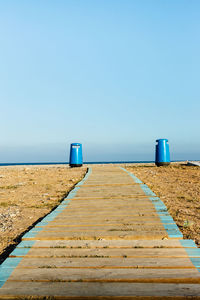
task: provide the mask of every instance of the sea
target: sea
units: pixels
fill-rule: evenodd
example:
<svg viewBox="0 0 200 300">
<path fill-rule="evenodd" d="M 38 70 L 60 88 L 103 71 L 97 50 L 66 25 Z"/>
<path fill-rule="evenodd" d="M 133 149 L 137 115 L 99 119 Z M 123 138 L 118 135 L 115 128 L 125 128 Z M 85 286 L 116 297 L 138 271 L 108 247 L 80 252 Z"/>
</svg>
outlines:
<svg viewBox="0 0 200 300">
<path fill-rule="evenodd" d="M 35 163 L 29 162 L 24 162 L 22 163 L 0 163 L 0 166 L 15 166 L 32 165 L 37 165 L 35 166 L 44 165 L 69 165 L 69 162 L 33 162 Z M 98 162 L 98 161 L 96 162 L 83 162 L 83 164 L 125 164 L 142 163 L 140 164 L 149 163 L 153 163 L 156 161 L 104 161 Z M 180 162 L 183 160 L 177 161 L 178 160 L 174 161 L 170 161 L 173 162 Z"/>
</svg>

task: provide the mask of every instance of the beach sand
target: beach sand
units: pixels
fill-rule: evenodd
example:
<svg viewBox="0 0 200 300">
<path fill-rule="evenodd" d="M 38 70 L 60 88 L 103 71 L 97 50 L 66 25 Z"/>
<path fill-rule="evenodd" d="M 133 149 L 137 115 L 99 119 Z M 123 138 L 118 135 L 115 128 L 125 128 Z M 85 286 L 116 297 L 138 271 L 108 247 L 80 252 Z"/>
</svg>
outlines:
<svg viewBox="0 0 200 300">
<path fill-rule="evenodd" d="M 157 167 L 153 164 L 140 165 L 129 167 L 127 165 L 127 169 L 132 172 L 146 184 L 151 188 L 154 193 L 164 202 L 173 218 L 183 234 L 184 238 L 196 240 L 195 241 L 199 247 L 200 245 L 200 167 L 191 166 L 187 166 L 186 163 L 173 163 L 169 166 L 165 167 Z"/>
<path fill-rule="evenodd" d="M 50 212 L 53 208 L 57 206 L 78 181 L 82 179 L 87 171 L 87 167 L 77 168 L 69 168 L 68 166 L 58 165 L 54 165 L 50 166 L 18 166 L 0 167 L 0 254 L 3 259 L 6 248 L 15 244 L 16 243 L 15 239 L 19 240 L 20 235 L 26 231 L 33 224 L 39 219 L 43 217 Z"/>
</svg>

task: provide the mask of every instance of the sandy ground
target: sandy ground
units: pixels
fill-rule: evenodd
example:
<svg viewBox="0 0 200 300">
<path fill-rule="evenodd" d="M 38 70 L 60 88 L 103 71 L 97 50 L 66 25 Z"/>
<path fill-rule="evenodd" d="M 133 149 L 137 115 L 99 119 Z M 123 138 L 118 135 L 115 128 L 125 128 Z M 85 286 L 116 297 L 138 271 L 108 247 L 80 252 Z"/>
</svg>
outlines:
<svg viewBox="0 0 200 300">
<path fill-rule="evenodd" d="M 184 163 L 177 164 L 172 164 L 167 167 L 157 167 L 153 164 L 144 166 L 139 166 L 127 167 L 128 170 L 132 172 L 146 184 L 155 192 L 166 205 L 171 215 L 179 227 L 185 238 L 195 240 L 198 246 L 200 246 L 200 167 L 188 166 Z"/>
<path fill-rule="evenodd" d="M 9 246 L 14 245 L 22 233 L 26 231 L 33 224 L 39 219 L 47 214 L 55 207 L 59 204 L 61 200 L 65 197 L 75 184 L 83 178 L 87 170 L 87 167 L 77 168 L 70 168 L 67 166 L 56 165 L 52 166 L 30 166 L 0 167 L 0 262 L 4 255 L 5 249 Z"/>
</svg>

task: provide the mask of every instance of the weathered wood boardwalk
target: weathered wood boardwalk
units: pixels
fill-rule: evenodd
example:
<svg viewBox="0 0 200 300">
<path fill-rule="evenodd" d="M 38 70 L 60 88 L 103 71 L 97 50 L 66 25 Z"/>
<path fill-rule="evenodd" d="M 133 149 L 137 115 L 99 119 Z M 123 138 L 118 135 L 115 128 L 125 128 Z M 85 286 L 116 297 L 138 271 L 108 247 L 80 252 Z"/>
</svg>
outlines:
<svg viewBox="0 0 200 300">
<path fill-rule="evenodd" d="M 115 166 L 94 166 L 88 173 L 83 181 L 79 183 L 58 208 L 45 218 L 23 237 L 22 241 L 0 267 L 0 299 L 39 299 L 45 297 L 49 299 L 150 299 L 183 299 L 190 296 L 200 299 L 200 251 L 192 240 L 183 240 L 182 235 L 161 200 L 146 186 L 138 179 L 122 168 Z"/>
</svg>

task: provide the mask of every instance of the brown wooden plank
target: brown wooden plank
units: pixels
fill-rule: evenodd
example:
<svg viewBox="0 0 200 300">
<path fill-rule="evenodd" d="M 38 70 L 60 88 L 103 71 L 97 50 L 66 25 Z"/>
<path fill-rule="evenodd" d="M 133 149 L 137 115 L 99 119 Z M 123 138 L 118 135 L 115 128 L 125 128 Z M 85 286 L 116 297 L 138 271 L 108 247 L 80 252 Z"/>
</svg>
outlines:
<svg viewBox="0 0 200 300">
<path fill-rule="evenodd" d="M 74 282 L 70 283 L 60 282 L 7 282 L 0 291 L 0 296 L 4 295 L 27 296 L 63 296 L 63 299 L 74 299 L 71 297 L 79 297 L 79 299 L 85 299 L 82 297 L 90 297 L 90 299 L 96 299 L 93 297 L 101 297 L 106 296 L 111 299 L 115 296 L 117 300 L 120 297 L 126 297 L 123 299 L 127 299 L 127 297 L 139 297 L 137 296 L 160 297 L 156 299 L 162 299 L 167 296 L 171 298 L 178 296 L 180 300 L 180 297 L 193 296 L 197 297 L 194 299 L 200 299 L 200 288 L 198 284 L 180 284 L 144 283 L 110 283 Z"/>
<path fill-rule="evenodd" d="M 38 258 L 30 258 L 24 257 L 21 261 L 18 266 L 19 268 L 24 267 L 29 268 L 33 267 L 42 268 L 85 268 L 128 268 L 166 268 L 170 269 L 185 268 L 195 268 L 190 259 L 188 258 L 155 258 L 123 258 L 96 258 L 92 257 L 88 258 L 68 258 L 70 259 L 62 258 L 51 257 L 47 258 L 46 257 Z"/>
<path fill-rule="evenodd" d="M 28 257 L 84 257 L 101 257 L 99 258 L 106 257 L 110 258 L 117 257 L 121 258 L 124 257 L 130 258 L 129 257 L 137 258 L 144 257 L 144 258 L 149 257 L 153 257 L 156 259 L 160 257 L 172 258 L 177 257 L 187 258 L 188 256 L 187 252 L 182 248 L 143 248 L 121 249 L 113 249 L 107 248 L 99 249 L 87 248 L 72 249 L 52 247 L 53 248 L 40 249 L 42 248 L 31 248 L 25 256 Z"/>
<path fill-rule="evenodd" d="M 93 231 L 87 233 L 81 232 L 52 232 L 40 231 L 34 238 L 24 237 L 23 236 L 22 240 L 48 240 L 59 239 L 63 240 L 78 239 L 86 239 L 90 240 L 90 239 L 94 240 L 103 239 L 127 239 L 132 240 L 137 239 L 162 239 L 168 237 L 166 231 L 162 230 L 158 231 L 151 232 L 153 231 L 146 232 L 140 231 L 136 232 L 132 231 L 118 231 L 112 232 L 103 231 L 99 232 Z"/>
<path fill-rule="evenodd" d="M 67 207 L 66 209 L 69 211 L 74 211 L 76 212 L 78 210 L 84 211 L 91 210 L 89 211 L 101 209 L 101 211 L 104 210 L 117 210 L 121 209 L 127 211 L 125 210 L 132 209 L 142 209 L 140 208 L 146 209 L 147 207 L 152 208 L 156 207 L 149 201 L 134 203 L 133 202 L 129 204 L 124 205 L 124 203 L 121 203 L 121 205 L 114 204 L 113 202 L 108 205 L 101 205 L 95 202 L 95 201 L 89 205 L 88 202 L 84 205 L 73 205 L 74 202 L 72 201 Z"/>
<path fill-rule="evenodd" d="M 92 219 L 97 221 L 105 219 L 108 220 L 121 219 L 119 218 L 124 219 L 125 223 L 128 218 L 131 218 L 135 220 L 137 219 L 135 218 L 142 217 L 147 218 L 154 217 L 158 219 L 158 216 L 156 212 L 145 212 L 143 211 L 139 212 L 135 212 L 133 211 L 132 213 L 120 214 L 106 215 L 101 214 L 97 216 L 98 215 L 93 214 L 83 215 L 82 217 L 81 213 L 75 215 L 65 214 L 60 214 L 54 218 L 55 221 L 60 220 L 66 220 L 64 219 L 70 220 L 68 219 L 74 220 L 78 220 L 76 221 L 83 220 L 90 220 Z"/>
<path fill-rule="evenodd" d="M 104 240 L 58 240 L 50 241 L 46 240 L 42 241 L 37 241 L 33 244 L 32 248 L 41 248 L 46 247 L 44 248 L 55 247 L 64 247 L 69 248 L 73 247 L 78 248 L 76 247 L 89 248 L 114 248 L 118 249 L 119 247 L 120 249 L 127 248 L 178 248 L 183 248 L 179 240 L 171 240 L 165 239 L 167 240 L 108 240 L 110 241 Z M 19 243 L 18 248 L 20 245 Z"/>
<path fill-rule="evenodd" d="M 96 269 L 68 269 L 56 268 L 52 269 L 50 268 L 30 269 L 16 268 L 13 272 L 8 281 L 55 281 L 80 281 L 117 282 L 133 282 L 172 283 L 200 283 L 200 273 L 195 269 Z"/>
<path fill-rule="evenodd" d="M 91 217 L 89 218 L 78 218 L 78 219 L 74 217 L 70 218 L 60 218 L 56 217 L 54 220 L 49 222 L 48 225 L 54 226 L 54 224 L 61 225 L 65 224 L 66 225 L 76 226 L 77 225 L 84 225 L 82 226 L 89 225 L 96 225 L 117 224 L 148 224 L 161 223 L 160 217 L 156 216 L 138 216 L 133 218 L 132 216 L 126 217 L 125 219 L 122 217 L 114 216 L 110 219 L 109 216 L 98 217 L 98 219 L 91 215 Z"/>
<path fill-rule="evenodd" d="M 104 231 L 110 232 L 121 231 L 132 231 L 137 232 L 138 230 L 146 232 L 149 231 L 154 230 L 158 231 L 159 230 L 164 230 L 164 228 L 161 222 L 160 223 L 152 224 L 147 224 L 141 225 L 143 224 L 130 225 L 116 224 L 104 226 L 96 226 L 95 224 L 92 226 L 82 226 L 70 227 L 66 225 L 59 226 L 53 225 L 51 225 L 43 227 L 43 231 L 48 232 L 83 232 L 84 230 L 84 233 L 92 231 L 97 231 L 95 232 Z"/>
<path fill-rule="evenodd" d="M 138 207 L 139 208 L 129 209 L 114 209 L 116 208 L 104 210 L 105 209 L 94 209 L 92 212 L 90 209 L 86 210 L 77 209 L 75 210 L 71 209 L 71 210 L 66 208 L 66 209 L 61 212 L 60 212 L 59 216 L 63 216 L 67 215 L 70 216 L 78 215 L 85 216 L 89 216 L 93 213 L 95 213 L 96 216 L 107 215 L 109 214 L 109 216 L 117 215 L 130 216 L 134 214 L 145 213 L 156 213 L 156 211 L 154 207 L 147 207 L 145 208 L 141 207 L 142 208 Z"/>
</svg>

